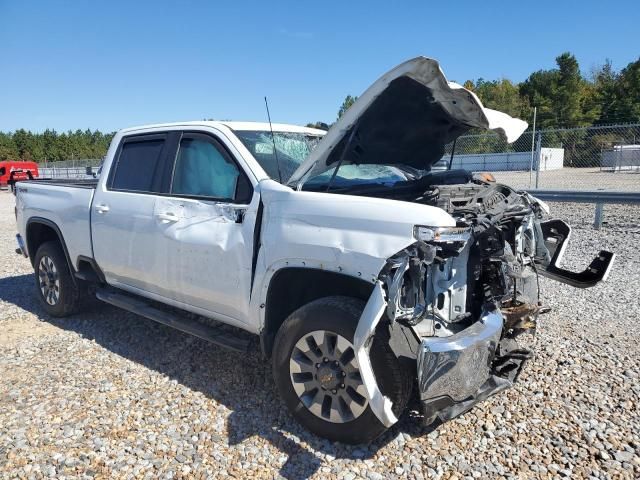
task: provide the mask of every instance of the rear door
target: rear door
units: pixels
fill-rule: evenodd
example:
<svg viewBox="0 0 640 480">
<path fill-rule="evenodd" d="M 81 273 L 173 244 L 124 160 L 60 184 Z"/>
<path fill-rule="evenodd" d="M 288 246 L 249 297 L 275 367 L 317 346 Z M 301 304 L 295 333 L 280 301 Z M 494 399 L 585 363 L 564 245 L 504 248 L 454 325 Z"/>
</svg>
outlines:
<svg viewBox="0 0 640 480">
<path fill-rule="evenodd" d="M 254 228 L 259 196 L 253 194 L 253 188 L 248 177 L 237 160 L 232 146 L 222 134 L 184 131 L 179 141 L 168 194 L 156 202 L 157 236 L 155 245 L 158 251 L 166 252 L 168 287 L 172 299 L 197 311 L 230 321 L 246 322 L 250 295 Z"/>
<path fill-rule="evenodd" d="M 126 289 L 167 296 L 168 280 L 166 274 L 166 243 L 158 241 L 158 224 L 155 215 L 156 200 L 168 191 L 171 175 L 172 161 L 180 132 L 159 133 L 125 136 L 121 142 L 116 153 L 106 182 L 96 190 L 92 206 L 91 220 L 94 257 L 102 269 L 108 282 Z"/>
</svg>

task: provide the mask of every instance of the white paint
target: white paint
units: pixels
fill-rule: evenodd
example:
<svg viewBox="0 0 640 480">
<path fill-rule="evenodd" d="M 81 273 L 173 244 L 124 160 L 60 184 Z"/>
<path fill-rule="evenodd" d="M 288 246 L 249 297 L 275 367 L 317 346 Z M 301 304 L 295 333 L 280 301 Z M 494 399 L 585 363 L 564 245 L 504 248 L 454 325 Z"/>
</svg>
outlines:
<svg viewBox="0 0 640 480">
<path fill-rule="evenodd" d="M 17 194 L 18 228 L 24 238 L 28 218 L 38 216 L 51 220 L 60 228 L 71 258 L 77 266 L 78 255 L 94 257 L 110 285 L 258 333 L 264 328 L 264 305 L 270 281 L 281 268 L 296 267 L 330 270 L 370 282 L 375 287 L 360 317 L 354 337 L 354 346 L 368 400 L 374 414 L 386 427 L 396 423 L 391 401 L 380 393 L 369 356 L 368 344 L 387 306 L 384 290 L 378 276 L 387 259 L 415 242 L 414 227 L 420 225 L 436 228 L 456 226 L 456 221 L 442 209 L 421 204 L 384 199 L 295 190 L 271 180 L 235 134 L 233 130 L 268 130 L 269 124 L 229 122 L 185 122 L 125 129 L 114 136 L 95 190 L 26 182 Z M 247 175 L 254 190 L 253 198 L 247 206 L 210 200 L 197 200 L 166 195 L 109 191 L 106 184 L 117 149 L 124 135 L 185 130 L 197 131 L 217 136 Z M 526 123 L 483 107 L 474 93 L 446 80 L 436 60 L 420 57 L 401 64 L 373 84 L 335 125 L 293 178 L 300 180 L 311 169 L 320 172 L 332 148 L 394 78 L 408 76 L 428 86 L 435 98 L 451 116 L 473 126 L 497 130 L 512 142 L 526 129 Z M 434 290 L 450 292 L 446 307 L 450 317 L 466 296 L 466 251 L 441 275 L 433 274 Z M 274 131 L 323 135 L 324 131 L 274 123 Z M 253 282 L 252 266 L 255 228 L 261 228 L 260 242 Z M 264 207 L 262 225 L 255 225 L 260 202 Z"/>
<path fill-rule="evenodd" d="M 270 280 L 279 269 L 295 266 L 335 271 L 376 284 L 357 327 L 354 343 L 369 403 L 382 424 L 389 426 L 398 421 L 391 409 L 392 403 L 379 392 L 366 346 L 387 305 L 378 276 L 387 259 L 413 243 L 415 226 L 452 227 L 457 223 L 450 215 L 436 207 L 392 200 L 314 192 L 297 191 L 271 180 L 235 134 L 234 130 L 268 130 L 269 124 L 229 122 L 183 122 L 126 129 L 116 134 L 109 149 L 96 190 L 41 184 L 27 184 L 28 193 L 18 193 L 20 233 L 24 236 L 27 218 L 40 215 L 59 225 L 73 263 L 80 254 L 95 258 L 110 284 L 128 291 L 241 327 L 253 333 L 259 333 L 264 325 L 264 304 Z M 216 136 L 227 148 L 247 175 L 255 193 L 249 205 L 234 205 L 221 202 L 172 197 L 165 195 L 109 191 L 106 184 L 117 148 L 125 135 L 183 130 L 198 131 Z M 393 79 L 405 74 L 429 87 L 436 100 L 454 117 L 474 126 L 500 130 L 509 139 L 515 139 L 527 124 L 484 108 L 475 95 L 456 84 L 448 83 L 434 59 L 418 58 L 400 65 L 376 82 L 336 124 L 300 170 L 305 172 L 327 156 L 337 141 Z M 261 240 L 253 282 L 251 273 L 255 222 L 260 201 L 264 206 Z M 324 131 L 274 123 L 273 131 L 324 135 Z"/>
<path fill-rule="evenodd" d="M 44 218 L 53 222 L 59 227 L 64 237 L 70 258 L 74 261 L 81 255 L 89 257 L 93 256 L 89 223 L 89 213 L 94 193 L 92 189 L 76 188 L 69 188 L 62 186 L 34 183 L 20 184 L 16 195 L 17 221 L 18 232 L 26 242 L 26 230 L 28 219 L 35 217 Z M 37 252 L 28 252 L 29 256 L 34 257 Z"/>
<path fill-rule="evenodd" d="M 110 284 L 141 295 L 237 325 L 253 333 L 260 332 L 264 324 L 264 310 L 259 307 L 265 302 L 269 281 L 279 269 L 294 266 L 330 270 L 374 283 L 387 258 L 414 242 L 413 229 L 417 224 L 438 227 L 455 226 L 455 220 L 443 210 L 430 206 L 390 200 L 313 192 L 296 191 L 267 178 L 263 170 L 226 125 L 210 122 L 187 123 L 122 130 L 115 136 L 108 153 L 94 195 L 93 190 L 31 183 L 28 190 L 41 194 L 28 196 L 18 193 L 19 200 L 30 206 L 18 221 L 22 226 L 31 215 L 52 219 L 60 228 L 74 263 L 79 254 L 95 258 Z M 234 222 L 234 212 L 241 206 L 137 193 L 108 191 L 106 183 L 116 149 L 124 135 L 179 130 L 183 129 L 213 133 L 227 146 L 248 175 L 255 192 L 250 204 L 244 207 L 244 220 L 240 225 Z M 262 240 L 251 293 L 251 262 L 253 250 L 253 229 L 260 198 L 264 206 Z M 93 233 L 90 237 L 89 218 L 90 205 Z M 98 208 L 108 207 L 108 211 L 99 214 Z"/>
<path fill-rule="evenodd" d="M 155 210 L 161 214 L 165 212 L 176 214 L 177 218 L 171 222 L 156 221 L 157 237 L 167 255 L 164 262 L 167 280 L 166 295 L 178 302 L 203 309 L 214 317 L 220 314 L 243 321 L 249 317 L 248 313 L 253 235 L 253 227 L 259 198 L 256 194 L 252 203 L 247 206 L 228 204 L 202 200 L 175 198 L 161 198 L 156 203 Z M 245 214 L 243 223 L 235 222 L 239 214 Z"/>
<path fill-rule="evenodd" d="M 539 171 L 546 171 L 562 169 L 564 164 L 564 148 L 553 148 L 543 147 L 540 150 Z"/>
<path fill-rule="evenodd" d="M 273 269 L 284 261 L 308 260 L 316 262 L 326 269 L 338 271 L 369 280 L 376 279 L 387 258 L 414 242 L 413 229 L 416 224 L 436 226 L 455 226 L 455 220 L 447 213 L 436 207 L 384 199 L 293 190 L 269 179 L 260 183 L 260 188 L 265 208 L 262 241 L 264 249 L 264 269 Z"/>
</svg>

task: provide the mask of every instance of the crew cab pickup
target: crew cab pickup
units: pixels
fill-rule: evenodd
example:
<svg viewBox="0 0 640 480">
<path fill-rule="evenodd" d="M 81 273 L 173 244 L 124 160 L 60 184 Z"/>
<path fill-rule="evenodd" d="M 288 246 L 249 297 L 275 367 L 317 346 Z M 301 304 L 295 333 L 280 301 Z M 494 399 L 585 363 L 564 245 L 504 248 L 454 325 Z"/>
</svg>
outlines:
<svg viewBox="0 0 640 480">
<path fill-rule="evenodd" d="M 320 436 L 349 443 L 369 442 L 397 421 L 413 394 L 420 399 L 425 423 L 448 421 L 491 395 L 511 386 L 534 353 L 519 341 L 535 332 L 537 316 L 547 308 L 539 301 L 537 276 L 543 275 L 584 289 L 606 279 L 614 254 L 602 250 L 584 272 L 569 272 L 559 266 L 572 230 L 564 221 L 549 218 L 547 205 L 527 193 L 496 183 L 491 175 L 460 170 L 435 171 L 430 168 L 442 159 L 445 145 L 472 128 L 494 130 L 512 142 L 528 127 L 526 123 L 485 107 L 471 91 L 446 80 L 437 61 L 419 56 L 392 69 L 365 91 L 328 132 L 289 125 L 230 122 L 188 122 L 124 129 L 115 135 L 97 180 L 75 181 L 24 181 L 17 183 L 16 204 L 19 252 L 29 257 L 35 269 L 36 293 L 48 314 L 61 317 L 76 312 L 85 294 L 235 350 L 250 348 L 244 331 L 259 336 L 263 356 L 272 361 L 275 381 L 285 404 L 301 423 Z"/>
</svg>

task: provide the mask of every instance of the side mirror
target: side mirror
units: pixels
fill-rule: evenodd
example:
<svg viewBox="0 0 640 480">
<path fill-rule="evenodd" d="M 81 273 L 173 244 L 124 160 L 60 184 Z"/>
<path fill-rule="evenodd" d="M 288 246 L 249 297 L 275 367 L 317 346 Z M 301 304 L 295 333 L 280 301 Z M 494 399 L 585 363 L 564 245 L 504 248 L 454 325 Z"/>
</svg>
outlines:
<svg viewBox="0 0 640 480">
<path fill-rule="evenodd" d="M 93 176 L 92 166 L 86 166 L 85 173 L 89 176 Z"/>
<path fill-rule="evenodd" d="M 6 167 L 0 167 L 0 176 L 2 176 L 6 174 Z"/>
</svg>

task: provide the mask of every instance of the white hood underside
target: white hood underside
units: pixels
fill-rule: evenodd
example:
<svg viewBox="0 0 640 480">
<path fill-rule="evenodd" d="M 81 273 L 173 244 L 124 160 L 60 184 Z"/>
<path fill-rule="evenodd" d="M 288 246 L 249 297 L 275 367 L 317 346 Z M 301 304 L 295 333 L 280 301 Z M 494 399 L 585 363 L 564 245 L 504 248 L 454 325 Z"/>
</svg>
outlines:
<svg viewBox="0 0 640 480">
<path fill-rule="evenodd" d="M 477 96 L 457 83 L 448 82 L 437 61 L 426 57 L 417 57 L 399 65 L 381 77 L 366 90 L 333 126 L 308 157 L 289 179 L 289 184 L 302 183 L 307 179 L 334 168 L 339 160 L 343 165 L 364 163 L 379 164 L 403 163 L 417 168 L 428 167 L 441 158 L 440 149 L 466 131 L 473 127 L 496 131 L 511 144 L 527 129 L 527 123 L 501 112 L 484 107 Z M 352 131 L 355 126 L 359 144 L 351 151 L 343 152 L 353 138 Z"/>
</svg>

